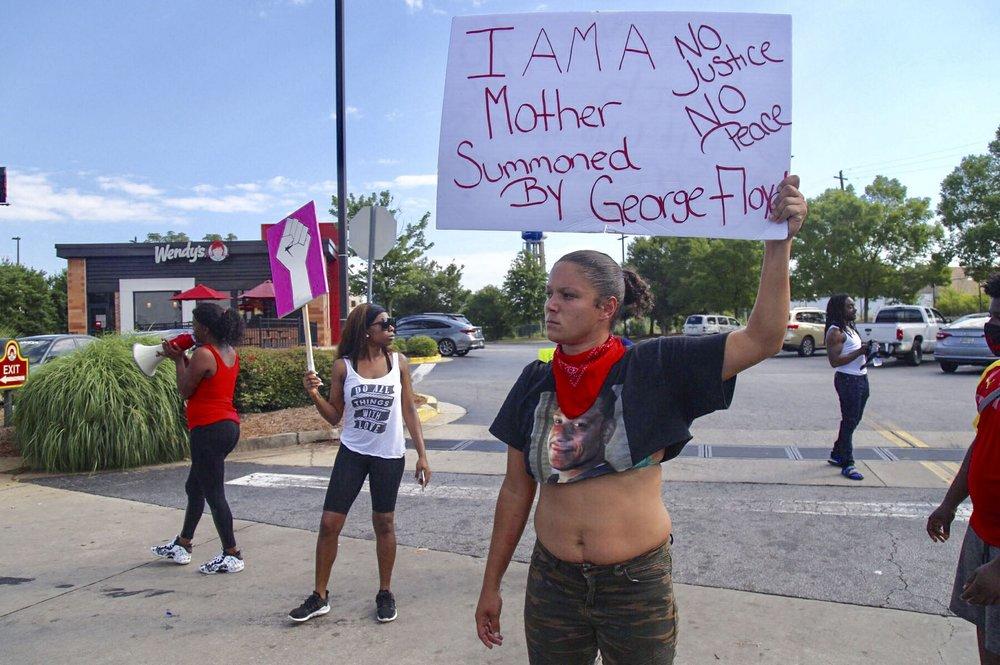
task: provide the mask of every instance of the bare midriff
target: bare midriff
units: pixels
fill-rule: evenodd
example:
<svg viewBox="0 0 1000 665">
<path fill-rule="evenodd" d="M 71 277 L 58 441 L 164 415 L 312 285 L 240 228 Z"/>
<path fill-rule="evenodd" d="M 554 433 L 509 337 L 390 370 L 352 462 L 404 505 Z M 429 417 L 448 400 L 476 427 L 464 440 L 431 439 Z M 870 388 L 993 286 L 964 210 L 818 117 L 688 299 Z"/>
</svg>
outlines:
<svg viewBox="0 0 1000 665">
<path fill-rule="evenodd" d="M 658 463 L 653 466 L 607 475 L 567 484 L 542 484 L 534 520 L 536 535 L 543 546 L 556 557 L 567 562 L 603 565 L 623 562 L 656 548 L 669 538 L 671 531 L 671 519 L 661 497 L 661 470 Z"/>
</svg>

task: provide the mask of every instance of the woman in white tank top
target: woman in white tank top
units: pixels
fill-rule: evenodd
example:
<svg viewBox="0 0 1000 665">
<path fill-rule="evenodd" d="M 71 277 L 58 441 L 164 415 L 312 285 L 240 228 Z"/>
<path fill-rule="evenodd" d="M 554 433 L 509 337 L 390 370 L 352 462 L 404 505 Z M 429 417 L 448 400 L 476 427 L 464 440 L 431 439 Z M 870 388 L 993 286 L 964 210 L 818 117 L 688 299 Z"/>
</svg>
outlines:
<svg viewBox="0 0 1000 665">
<path fill-rule="evenodd" d="M 856 469 L 853 453 L 853 433 L 861 421 L 869 393 L 869 386 L 866 366 L 868 347 L 862 341 L 854 325 L 857 313 L 854 300 L 845 294 L 838 294 L 831 297 L 827 304 L 826 331 L 827 354 L 830 365 L 835 368 L 834 384 L 840 402 L 841 420 L 838 436 L 830 455 L 829 464 L 841 467 L 841 474 L 852 480 L 863 480 L 863 475 Z"/>
<path fill-rule="evenodd" d="M 371 499 L 380 584 L 376 599 L 375 616 L 379 622 L 394 621 L 398 613 L 390 586 L 396 551 L 394 511 L 405 463 L 404 421 L 417 453 L 415 479 L 423 488 L 430 480 L 431 474 L 416 408 L 409 366 L 405 358 L 388 350 L 394 339 L 394 323 L 383 308 L 373 304 L 363 304 L 352 310 L 347 319 L 332 371 L 329 400 L 318 392 L 323 383 L 314 372 L 306 372 L 304 385 L 319 413 L 332 425 L 343 424 L 339 450 L 332 470 L 317 541 L 314 591 L 303 604 L 289 613 L 289 618 L 298 623 L 330 611 L 328 584 L 338 547 L 339 537 L 349 510 L 367 479 Z"/>
</svg>

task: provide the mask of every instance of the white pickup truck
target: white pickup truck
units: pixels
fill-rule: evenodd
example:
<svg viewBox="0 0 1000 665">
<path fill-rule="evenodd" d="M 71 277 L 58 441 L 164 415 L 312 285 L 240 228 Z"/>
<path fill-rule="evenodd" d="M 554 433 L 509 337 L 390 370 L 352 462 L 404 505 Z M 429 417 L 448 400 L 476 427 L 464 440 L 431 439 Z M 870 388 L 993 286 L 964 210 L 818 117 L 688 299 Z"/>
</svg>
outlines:
<svg viewBox="0 0 1000 665">
<path fill-rule="evenodd" d="M 921 306 L 897 305 L 881 309 L 876 315 L 874 323 L 860 323 L 856 324 L 862 338 L 865 342 L 872 341 L 878 342 L 880 355 L 900 358 L 915 366 L 922 362 L 923 353 L 933 353 L 939 326 L 948 322 L 943 315 L 935 309 Z"/>
</svg>

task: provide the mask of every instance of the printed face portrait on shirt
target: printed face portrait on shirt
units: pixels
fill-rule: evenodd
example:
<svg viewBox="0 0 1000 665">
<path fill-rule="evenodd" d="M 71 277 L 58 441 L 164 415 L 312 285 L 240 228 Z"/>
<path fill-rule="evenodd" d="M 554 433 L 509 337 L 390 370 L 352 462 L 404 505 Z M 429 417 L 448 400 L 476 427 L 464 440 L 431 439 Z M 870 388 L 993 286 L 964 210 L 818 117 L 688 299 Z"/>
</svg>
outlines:
<svg viewBox="0 0 1000 665">
<path fill-rule="evenodd" d="M 613 416 L 613 395 L 609 393 L 600 395 L 593 405 L 586 412 L 575 418 L 569 418 L 558 409 L 552 415 L 552 425 L 548 439 L 548 457 L 552 469 L 560 473 L 560 483 L 569 480 L 604 462 L 606 444 L 615 428 Z"/>
</svg>

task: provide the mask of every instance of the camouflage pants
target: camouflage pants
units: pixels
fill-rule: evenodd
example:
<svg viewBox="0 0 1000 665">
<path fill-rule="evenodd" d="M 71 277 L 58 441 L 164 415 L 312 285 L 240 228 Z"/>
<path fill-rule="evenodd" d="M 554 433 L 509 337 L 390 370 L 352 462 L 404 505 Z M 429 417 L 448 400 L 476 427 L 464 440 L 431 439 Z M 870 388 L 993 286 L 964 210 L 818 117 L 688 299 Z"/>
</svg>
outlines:
<svg viewBox="0 0 1000 665">
<path fill-rule="evenodd" d="M 599 649 L 604 665 L 671 665 L 674 660 L 677 631 L 677 615 L 672 586 L 670 549 L 668 543 L 623 563 L 608 565 L 575 564 L 560 561 L 536 541 L 527 582 L 524 620 L 529 661 L 533 665 L 592 665 Z"/>
</svg>

